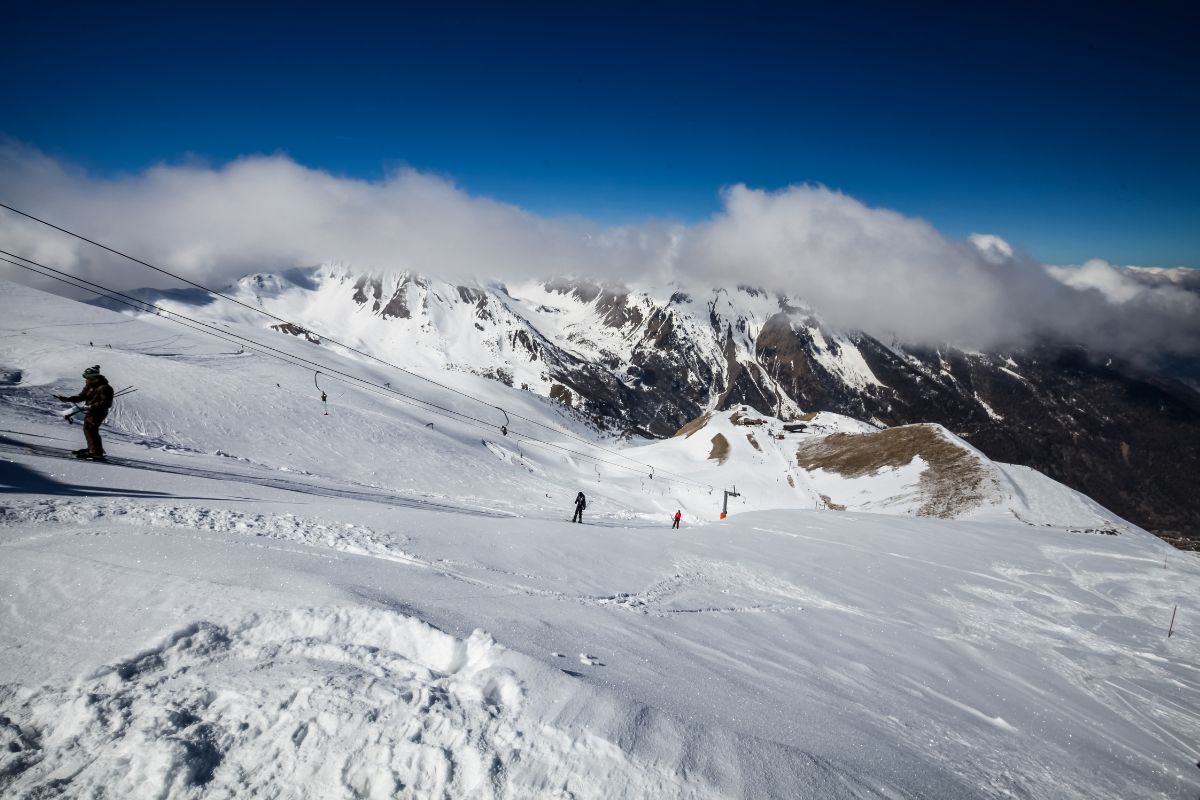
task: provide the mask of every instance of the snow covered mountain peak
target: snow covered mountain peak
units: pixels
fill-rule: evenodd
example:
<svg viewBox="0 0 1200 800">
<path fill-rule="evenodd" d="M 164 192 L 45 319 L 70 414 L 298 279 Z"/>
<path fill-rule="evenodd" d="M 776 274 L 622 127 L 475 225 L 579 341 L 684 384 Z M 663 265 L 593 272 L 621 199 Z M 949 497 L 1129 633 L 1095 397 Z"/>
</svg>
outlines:
<svg viewBox="0 0 1200 800">
<path fill-rule="evenodd" d="M 985 353 L 880 340 L 860 332 L 833 329 L 799 297 L 771 295 L 750 286 L 712 287 L 617 284 L 577 277 L 461 285 L 414 273 L 364 270 L 341 262 L 274 275 L 248 275 L 233 290 L 239 300 L 292 323 L 286 324 L 196 293 L 158 294 L 164 304 L 226 324 L 246 324 L 328 348 L 330 338 L 413 371 L 448 370 L 482 376 L 557 404 L 565 414 L 621 437 L 666 437 L 705 412 L 746 405 L 784 421 L 812 411 L 830 411 L 885 427 L 933 421 L 997 460 L 1031 466 L 1086 493 L 1166 536 L 1200 530 L 1200 519 L 1185 470 L 1168 469 L 1155 455 L 1170 441 L 1200 459 L 1200 404 L 1193 389 L 1146 376 L 1135 367 L 1073 347 L 1036 346 L 1020 351 Z"/>
</svg>

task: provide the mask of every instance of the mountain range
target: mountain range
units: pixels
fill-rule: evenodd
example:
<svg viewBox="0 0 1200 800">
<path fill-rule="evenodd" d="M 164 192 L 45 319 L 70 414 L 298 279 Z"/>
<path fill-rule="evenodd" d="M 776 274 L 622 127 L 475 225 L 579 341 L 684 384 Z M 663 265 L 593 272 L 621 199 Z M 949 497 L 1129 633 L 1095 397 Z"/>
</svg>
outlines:
<svg viewBox="0 0 1200 800">
<path fill-rule="evenodd" d="M 289 322 L 277 323 L 230 302 L 186 291 L 142 291 L 140 296 L 168 308 L 267 327 L 275 334 L 303 338 L 315 347 L 329 347 L 326 336 L 414 371 L 431 368 L 467 371 L 549 398 L 602 431 L 624 438 L 665 438 L 706 413 L 744 406 L 800 425 L 804 415 L 826 410 L 885 428 L 920 423 L 941 424 L 994 460 L 1031 467 L 1089 496 L 1124 517 L 1182 547 L 1200 548 L 1200 508 L 1192 484 L 1200 469 L 1200 392 L 1186 380 L 1187 370 L 1154 370 L 1073 344 L 1048 341 L 999 353 L 880 340 L 861 331 L 833 329 L 799 297 L 781 296 L 748 285 L 701 289 L 674 284 L 659 288 L 617 285 L 576 278 L 456 285 L 409 272 L 371 273 L 338 263 L 274 274 L 249 274 L 223 292 Z M 1181 281 L 1170 273 L 1148 272 L 1137 279 Z"/>
</svg>

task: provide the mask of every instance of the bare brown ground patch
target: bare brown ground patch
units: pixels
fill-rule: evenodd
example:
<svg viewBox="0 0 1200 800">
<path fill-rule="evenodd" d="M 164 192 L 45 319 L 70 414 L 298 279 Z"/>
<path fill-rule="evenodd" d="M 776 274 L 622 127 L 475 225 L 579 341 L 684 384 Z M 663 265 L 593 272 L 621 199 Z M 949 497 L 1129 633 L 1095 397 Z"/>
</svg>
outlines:
<svg viewBox="0 0 1200 800">
<path fill-rule="evenodd" d="M 813 411 L 811 412 L 807 412 L 794 417 L 793 421 L 805 422 L 809 422 L 816 418 L 816 417 L 819 412 Z"/>
<path fill-rule="evenodd" d="M 747 433 L 746 437 L 748 441 L 754 448 L 756 450 L 761 452 L 762 448 L 760 446 L 752 433 Z"/>
<path fill-rule="evenodd" d="M 706 412 L 700 416 L 686 423 L 673 434 L 673 438 L 681 436 L 688 437 L 705 426 L 711 418 L 711 412 Z"/>
<path fill-rule="evenodd" d="M 836 511 L 842 511 L 846 510 L 846 506 L 835 502 L 827 495 L 820 493 L 820 497 L 826 508 Z"/>
<path fill-rule="evenodd" d="M 984 502 L 984 481 L 988 477 L 984 465 L 972 454 L 943 436 L 937 427 L 929 425 L 910 425 L 892 428 L 877 432 L 856 434 L 837 433 L 810 443 L 801 444 L 797 452 L 798 465 L 808 470 L 821 469 L 851 478 L 869 475 L 883 468 L 897 468 L 908 464 L 918 455 L 927 465 L 920 477 L 919 485 L 923 501 L 916 514 L 922 516 L 949 518 Z"/>
<path fill-rule="evenodd" d="M 717 460 L 719 464 L 723 464 L 728 459 L 730 451 L 730 445 L 728 441 L 721 433 L 717 433 L 712 439 L 712 447 L 708 458 Z"/>
</svg>

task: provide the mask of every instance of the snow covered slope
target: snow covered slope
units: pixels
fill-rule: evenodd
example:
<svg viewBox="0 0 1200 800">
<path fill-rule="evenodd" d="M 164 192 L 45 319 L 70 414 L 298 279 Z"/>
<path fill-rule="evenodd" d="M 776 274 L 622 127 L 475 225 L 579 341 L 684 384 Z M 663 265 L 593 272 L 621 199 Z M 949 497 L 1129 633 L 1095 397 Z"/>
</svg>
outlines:
<svg viewBox="0 0 1200 800">
<path fill-rule="evenodd" d="M 770 396 L 773 411 L 794 412 L 797 407 L 756 362 L 755 341 L 761 330 L 781 311 L 780 300 L 755 290 L 688 292 L 673 286 L 666 289 L 607 287 L 580 280 L 531 281 L 519 286 L 455 285 L 411 273 L 364 273 L 338 263 L 276 275 L 252 274 L 224 290 L 231 298 L 297 324 L 290 328 L 229 301 L 197 296 L 193 290 L 170 292 L 141 291 L 140 296 L 171 309 L 222 323 L 239 323 L 304 338 L 309 328 L 325 332 L 336 340 L 412 369 L 436 368 L 471 372 L 557 400 L 619 430 L 645 430 L 665 434 L 728 394 L 732 400 L 748 391 L 758 399 Z M 822 333 L 810 316 L 802 317 L 820 341 L 817 351 L 820 362 L 856 387 L 875 383 L 851 342 L 832 332 Z"/>
<path fill-rule="evenodd" d="M 979 520 L 1016 521 L 1032 525 L 1053 525 L 1115 532 L 1129 529 L 1131 525 L 1084 496 L 1027 468 L 995 463 L 940 425 L 913 425 L 884 429 L 830 412 L 810 413 L 788 423 L 741 405 L 721 412 L 709 412 L 684 426 L 674 438 L 628 450 L 651 462 L 670 465 L 682 475 L 715 488 L 742 487 L 733 505 L 739 510 L 783 508 L 867 511 L 876 513 Z"/>
<path fill-rule="evenodd" d="M 0 763 L 0 795 L 94 797 L 521 797 L 1092 798 L 1191 797 L 1200 792 L 1200 641 L 1189 604 L 1200 591 L 1198 562 L 1029 470 L 993 464 L 937 427 L 923 429 L 914 458 L 860 475 L 842 458 L 876 427 L 827 413 L 785 423 L 743 407 L 713 414 L 675 437 L 630 448 L 599 437 L 564 404 L 460 370 L 427 373 L 467 394 L 460 396 L 255 323 L 255 335 L 299 355 L 390 384 L 427 404 L 318 377 L 330 400 L 326 417 L 311 373 L 150 318 L 133 319 L 0 282 Z M 77 390 L 81 367 L 99 362 L 114 383 L 140 388 L 116 406 L 105 433 L 113 464 L 94 464 L 61 457 L 82 438 L 59 418 L 51 394 Z M 989 489 L 950 518 L 924 517 L 920 465 L 931 441 L 983 470 Z M 564 522 L 579 488 L 590 498 L 582 527 Z M 729 519 L 716 523 L 721 489 L 737 484 Z M 667 527 L 675 508 L 685 509 L 683 530 Z M 1174 605 L 1181 604 L 1171 639 L 1165 633 Z"/>
<path fill-rule="evenodd" d="M 1164 365 L 1161 375 L 1069 342 L 1044 341 L 1021 349 L 982 353 L 877 339 L 860 332 L 833 329 L 801 298 L 766 294 L 750 286 L 603 285 L 579 278 L 500 284 L 453 285 L 411 273 L 370 272 L 344 264 L 330 264 L 273 275 L 249 275 L 226 290 L 240 301 L 278 316 L 277 321 L 192 290 L 145 294 L 219 324 L 247 324 L 280 337 L 321 341 L 315 331 L 413 369 L 446 369 L 479 375 L 546 397 L 619 435 L 665 437 L 706 411 L 746 406 L 786 420 L 810 411 L 831 411 L 889 426 L 936 422 L 996 460 L 1028 465 L 1091 496 L 1122 516 L 1186 546 L 1188 535 L 1200 537 L 1200 513 L 1190 475 L 1200 470 L 1200 394 L 1195 393 L 1197 366 L 1189 362 Z M 1168 449 L 1182 454 L 1174 459 L 1159 458 Z"/>
</svg>

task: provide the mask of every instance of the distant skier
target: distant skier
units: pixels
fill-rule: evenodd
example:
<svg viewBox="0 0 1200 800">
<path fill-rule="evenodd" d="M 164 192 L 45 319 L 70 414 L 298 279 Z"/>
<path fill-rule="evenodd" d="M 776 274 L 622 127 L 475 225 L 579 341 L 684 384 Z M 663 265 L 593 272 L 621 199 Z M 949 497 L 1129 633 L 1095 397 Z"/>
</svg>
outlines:
<svg viewBox="0 0 1200 800">
<path fill-rule="evenodd" d="M 99 432 L 100 425 L 106 417 L 113 403 L 114 391 L 100 371 L 99 365 L 84 369 L 85 386 L 77 396 L 55 396 L 59 400 L 65 402 L 85 402 L 87 407 L 83 427 L 87 448 L 74 452 L 77 457 L 103 461 L 105 454 Z"/>
<path fill-rule="evenodd" d="M 672 529 L 677 529 L 680 527 L 681 515 L 681 510 L 677 510 L 676 514 L 674 515 L 673 520 Z"/>
<path fill-rule="evenodd" d="M 586 499 L 584 493 L 580 490 L 575 500 L 575 510 L 574 515 L 571 521 L 582 524 L 582 513 L 586 506 Z"/>
</svg>

